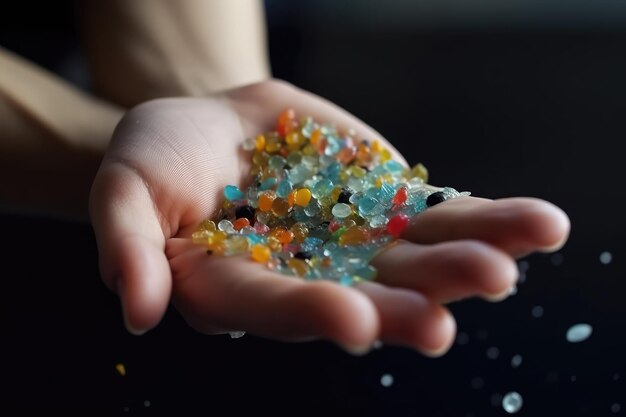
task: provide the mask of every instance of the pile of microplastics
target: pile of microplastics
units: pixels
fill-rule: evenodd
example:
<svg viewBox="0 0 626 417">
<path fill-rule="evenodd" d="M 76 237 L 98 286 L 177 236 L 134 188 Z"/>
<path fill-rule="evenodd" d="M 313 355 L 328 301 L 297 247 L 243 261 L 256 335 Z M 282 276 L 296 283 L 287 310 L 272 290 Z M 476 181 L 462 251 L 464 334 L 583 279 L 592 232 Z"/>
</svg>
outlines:
<svg viewBox="0 0 626 417">
<path fill-rule="evenodd" d="M 208 253 L 227 256 L 249 254 L 252 259 L 282 274 L 301 277 L 307 280 L 327 279 L 348 286 L 362 280 L 374 280 L 377 270 L 369 264 L 374 255 L 400 236 L 413 216 L 447 199 L 471 194 L 467 192 L 460 193 L 451 187 L 437 188 L 428 184 L 428 171 L 420 162 L 411 169 L 392 159 L 392 153 L 379 141 L 359 140 L 353 131 L 341 132 L 332 124 L 322 124 L 310 117 L 297 118 L 293 109 L 286 109 L 278 116 L 275 129 L 244 141 L 243 150 L 251 153 L 251 185 L 243 190 L 234 185 L 227 185 L 224 190 L 225 201 L 216 221 L 206 219 L 192 236 L 194 244 L 205 245 Z"/>
</svg>

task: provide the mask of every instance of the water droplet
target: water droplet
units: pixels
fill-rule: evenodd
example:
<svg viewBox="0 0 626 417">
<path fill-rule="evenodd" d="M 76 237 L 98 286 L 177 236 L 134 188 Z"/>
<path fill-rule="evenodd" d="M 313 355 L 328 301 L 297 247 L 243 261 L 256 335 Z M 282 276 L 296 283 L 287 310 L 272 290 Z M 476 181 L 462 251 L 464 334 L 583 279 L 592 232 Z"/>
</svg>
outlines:
<svg viewBox="0 0 626 417">
<path fill-rule="evenodd" d="M 566 336 L 567 341 L 572 343 L 576 343 L 581 342 L 589 338 L 592 333 L 593 329 L 591 325 L 582 323 L 571 326 L 567 331 Z"/>
<path fill-rule="evenodd" d="M 232 339 L 235 339 L 240 338 L 245 335 L 245 331 L 233 331 L 229 332 L 229 334 Z"/>
<path fill-rule="evenodd" d="M 508 392 L 502 400 L 502 406 L 504 410 L 508 413 L 512 414 L 518 412 L 521 408 L 523 404 L 523 398 L 519 393 L 515 392 Z"/>
<path fill-rule="evenodd" d="M 601 263 L 606 265 L 612 262 L 612 255 L 610 252 L 606 251 L 605 251 L 601 253 L 599 258 Z"/>
<path fill-rule="evenodd" d="M 511 365 L 513 368 L 517 368 L 522 364 L 522 360 L 523 360 L 522 356 L 518 354 L 517 354 L 513 356 L 511 360 Z"/>
<path fill-rule="evenodd" d="M 380 382 L 384 387 L 388 387 L 392 385 L 394 381 L 393 376 L 389 374 L 384 374 L 381 378 Z"/>
<path fill-rule="evenodd" d="M 544 312 L 544 310 L 542 306 L 536 305 L 538 306 L 534 306 L 531 311 L 531 315 L 535 318 L 540 318 L 543 316 Z"/>
</svg>

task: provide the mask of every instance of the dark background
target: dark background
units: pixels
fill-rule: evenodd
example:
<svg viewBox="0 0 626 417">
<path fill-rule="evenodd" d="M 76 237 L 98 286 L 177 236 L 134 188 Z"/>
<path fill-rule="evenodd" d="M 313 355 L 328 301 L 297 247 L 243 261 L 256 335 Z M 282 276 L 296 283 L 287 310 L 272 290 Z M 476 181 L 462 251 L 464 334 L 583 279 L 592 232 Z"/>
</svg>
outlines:
<svg viewBox="0 0 626 417">
<path fill-rule="evenodd" d="M 491 198 L 523 195 L 548 199 L 563 208 L 573 221 L 569 243 L 555 255 L 534 254 L 520 262 L 522 275 L 517 294 L 497 305 L 474 299 L 452 305 L 460 329 L 457 343 L 444 358 L 428 359 L 408 349 L 384 346 L 363 357 L 351 357 L 329 343 L 283 344 L 248 335 L 236 340 L 225 336 L 203 336 L 190 329 L 173 309 L 158 328 L 139 338 L 124 331 L 118 301 L 99 280 L 95 242 L 89 225 L 31 215 L 1 214 L 0 227 L 4 236 L 3 261 L 16 272 L 5 270 L 2 309 L 2 415 L 29 415 L 36 411 L 86 412 L 90 415 L 235 415 L 506 416 L 499 399 L 509 391 L 518 391 L 525 400 L 519 416 L 578 415 L 601 416 L 626 415 L 626 325 L 623 200 L 623 142 L 626 137 L 626 2 L 484 2 L 335 1 L 266 1 L 273 74 L 331 100 L 363 119 L 391 141 L 412 163 L 423 162 L 431 171 L 431 182 Z M 24 2 L 0 18 L 0 44 L 89 89 L 76 32 L 71 2 L 49 3 Z M 590 323 L 594 330 L 589 340 L 576 344 L 566 342 L 565 332 L 573 323 Z M 610 264 L 601 263 L 598 256 L 606 250 L 614 256 Z M 381 377 L 387 373 L 395 379 L 390 387 L 381 386 Z M 524 358 L 520 367 L 511 367 L 511 358 L 518 353 Z M 495 346 L 500 354 L 491 360 L 485 352 Z M 536 319 L 531 312 L 535 306 L 543 307 L 543 315 Z M 118 363 L 126 365 L 126 377 L 115 371 Z"/>
</svg>

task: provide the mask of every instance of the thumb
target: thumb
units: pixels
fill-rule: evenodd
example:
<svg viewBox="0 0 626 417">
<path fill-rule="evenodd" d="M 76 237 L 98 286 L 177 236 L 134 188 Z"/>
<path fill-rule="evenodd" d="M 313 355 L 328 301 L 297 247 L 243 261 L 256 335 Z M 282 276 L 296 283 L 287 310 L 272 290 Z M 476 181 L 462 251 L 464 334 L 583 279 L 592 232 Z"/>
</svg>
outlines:
<svg viewBox="0 0 626 417">
<path fill-rule="evenodd" d="M 151 195 L 147 186 L 135 171 L 121 164 L 115 163 L 104 166 L 97 175 L 91 190 L 90 201 L 90 215 L 98 246 L 100 271 L 105 284 L 119 295 L 127 329 L 134 334 L 142 334 L 157 325 L 168 307 L 172 288 L 170 267 L 164 251 L 165 239 Z"/>
</svg>

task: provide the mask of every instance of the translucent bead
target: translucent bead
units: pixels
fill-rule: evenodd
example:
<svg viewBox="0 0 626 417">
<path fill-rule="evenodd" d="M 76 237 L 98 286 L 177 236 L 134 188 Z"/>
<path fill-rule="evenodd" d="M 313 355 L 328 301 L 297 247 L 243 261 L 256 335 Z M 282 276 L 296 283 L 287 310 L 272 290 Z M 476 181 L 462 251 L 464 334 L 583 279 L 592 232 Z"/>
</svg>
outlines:
<svg viewBox="0 0 626 417">
<path fill-rule="evenodd" d="M 222 219 L 217 225 L 219 230 L 228 233 L 234 233 L 235 230 L 232 222 L 226 219 Z"/>
<path fill-rule="evenodd" d="M 227 185 L 224 189 L 224 194 L 225 198 L 229 201 L 233 201 L 240 200 L 245 198 L 245 194 L 241 191 L 240 192 L 239 188 L 233 185 Z"/>
<path fill-rule="evenodd" d="M 270 190 L 261 194 L 258 200 L 258 205 L 260 210 L 264 212 L 268 212 L 271 211 L 273 202 L 276 198 L 275 192 L 274 192 Z"/>
<path fill-rule="evenodd" d="M 248 239 L 244 236 L 234 236 L 224 241 L 224 250 L 226 255 L 240 254 L 245 253 L 248 249 Z"/>
<path fill-rule="evenodd" d="M 269 247 L 261 244 L 257 244 L 252 247 L 251 252 L 252 259 L 260 263 L 265 263 L 270 259 L 271 255 L 271 251 Z"/>
<path fill-rule="evenodd" d="M 327 178 L 323 178 L 315 184 L 314 189 L 313 187 L 312 193 L 313 197 L 318 198 L 325 196 L 332 192 L 333 184 L 331 180 Z"/>
<path fill-rule="evenodd" d="M 307 274 L 309 267 L 305 260 L 294 258 L 287 260 L 287 266 L 292 269 L 294 270 L 294 271 L 297 276 L 303 277 Z"/>
<path fill-rule="evenodd" d="M 297 150 L 301 148 L 304 144 L 306 140 L 299 132 L 295 132 L 288 133 L 285 138 L 285 141 L 289 149 L 293 150 Z"/>
<path fill-rule="evenodd" d="M 280 135 L 286 135 L 290 131 L 292 131 L 294 126 L 295 112 L 293 109 L 289 108 L 281 112 L 278 117 L 276 129 Z"/>
<path fill-rule="evenodd" d="M 348 205 L 344 203 L 338 203 L 333 206 L 332 211 L 333 216 L 337 217 L 338 218 L 345 218 L 351 215 L 352 213 L 352 208 Z"/>
<path fill-rule="evenodd" d="M 396 193 L 393 198 L 392 203 L 395 205 L 403 205 L 406 201 L 408 197 L 408 192 L 406 187 L 400 187 L 396 192 Z"/>
<path fill-rule="evenodd" d="M 259 187 L 258 188 L 259 191 L 263 191 L 271 189 L 275 186 L 277 181 L 273 176 L 262 181 Z"/>
<path fill-rule="evenodd" d="M 256 148 L 256 142 L 253 138 L 249 138 L 245 140 L 244 141 L 242 146 L 244 150 L 248 151 L 255 150 Z"/>
<path fill-rule="evenodd" d="M 290 211 L 291 207 L 286 199 L 280 198 L 275 198 L 272 203 L 271 210 L 274 215 L 278 217 L 282 217 L 286 216 L 289 211 Z"/>
<path fill-rule="evenodd" d="M 205 245 L 208 244 L 208 238 L 212 232 L 207 230 L 201 230 L 194 232 L 192 235 L 192 242 L 195 244 L 201 244 Z"/>
<path fill-rule="evenodd" d="M 212 232 L 217 230 L 216 225 L 212 220 L 205 220 L 203 221 L 202 221 L 199 228 L 200 230 L 204 230 Z"/>
<path fill-rule="evenodd" d="M 278 252 L 282 251 L 282 245 L 279 240 L 275 237 L 271 236 L 267 238 L 267 245 L 270 249 L 270 250 L 274 252 Z"/>
<path fill-rule="evenodd" d="M 239 231 L 243 228 L 250 225 L 250 221 L 246 218 L 245 217 L 243 218 L 239 218 L 235 220 L 236 221 L 232 223 L 234 230 Z"/>
<path fill-rule="evenodd" d="M 394 237 L 399 237 L 406 228 L 408 224 L 409 218 L 403 214 L 399 214 L 392 217 L 387 224 L 386 229 L 388 233 Z"/>
<path fill-rule="evenodd" d="M 281 157 L 283 156 L 273 155 L 275 156 L 270 157 L 268 161 L 268 167 L 273 170 L 277 170 L 281 169 L 285 166 L 286 162 L 285 158 Z"/>
<path fill-rule="evenodd" d="M 296 192 L 295 197 L 295 204 L 302 207 L 307 207 L 311 199 L 312 194 L 310 190 L 306 188 L 301 188 Z"/>
<path fill-rule="evenodd" d="M 411 174 L 413 177 L 417 177 L 421 179 L 422 181 L 426 183 L 428 182 L 429 174 L 427 168 L 421 163 L 417 163 L 411 170 Z"/>
<path fill-rule="evenodd" d="M 257 234 L 265 234 L 265 233 L 269 232 L 270 228 L 265 224 L 259 221 L 257 221 L 254 225 L 254 230 L 255 230 Z"/>
<path fill-rule="evenodd" d="M 264 150 L 266 143 L 266 139 L 264 135 L 258 135 L 255 139 L 255 147 L 258 152 L 260 152 Z"/>
<path fill-rule="evenodd" d="M 270 232 L 270 236 L 276 238 L 282 244 L 289 244 L 294 238 L 294 234 L 291 230 L 287 230 L 285 227 L 281 226 L 274 229 Z"/>
<path fill-rule="evenodd" d="M 358 209 L 360 214 L 366 216 L 374 211 L 375 207 L 380 203 L 375 199 L 370 197 L 365 197 L 361 198 L 358 203 Z"/>
<path fill-rule="evenodd" d="M 287 180 L 282 180 L 278 185 L 276 191 L 278 197 L 284 198 L 288 198 L 290 193 L 291 193 L 293 188 L 291 183 Z M 295 200 L 289 204 L 293 205 L 294 204 Z"/>
<path fill-rule="evenodd" d="M 303 223 L 295 223 L 290 229 L 294 236 L 294 239 L 296 242 L 301 244 L 308 235 L 308 230 L 307 226 Z"/>
<path fill-rule="evenodd" d="M 358 245 L 364 243 L 369 239 L 369 235 L 366 229 L 362 227 L 358 226 L 353 226 L 345 231 L 339 238 L 338 241 L 339 245 L 343 246 L 350 245 Z"/>
</svg>

